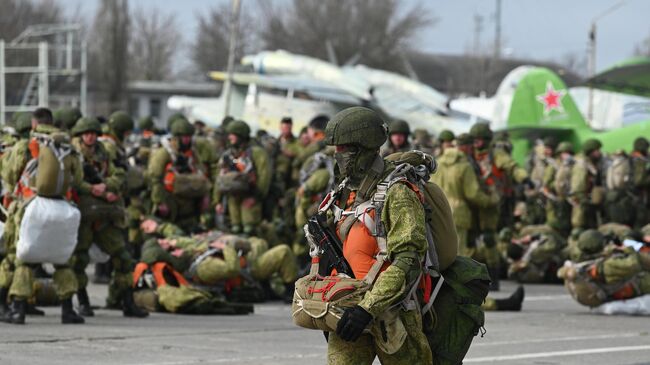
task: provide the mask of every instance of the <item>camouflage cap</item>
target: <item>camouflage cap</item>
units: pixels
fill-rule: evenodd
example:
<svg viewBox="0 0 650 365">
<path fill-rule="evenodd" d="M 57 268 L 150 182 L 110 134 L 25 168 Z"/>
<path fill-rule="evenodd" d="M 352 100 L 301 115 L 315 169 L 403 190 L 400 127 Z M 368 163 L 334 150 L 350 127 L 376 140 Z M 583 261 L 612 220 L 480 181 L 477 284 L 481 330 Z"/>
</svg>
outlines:
<svg viewBox="0 0 650 365">
<path fill-rule="evenodd" d="M 152 118 L 150 117 L 144 117 L 140 119 L 138 123 L 138 128 L 141 130 L 153 130 L 154 126 L 154 122 Z"/>
<path fill-rule="evenodd" d="M 556 149 L 556 152 L 559 153 L 574 153 L 574 151 L 572 143 L 564 141 L 566 142 L 560 142 Z"/>
<path fill-rule="evenodd" d="M 387 129 L 385 123 L 379 114 L 372 110 L 364 107 L 357 106 L 345 109 L 336 114 L 328 123 L 325 132 L 326 136 L 325 140 L 328 145 L 353 145 L 372 150 L 380 148 L 387 141 Z"/>
<path fill-rule="evenodd" d="M 172 136 L 190 136 L 194 134 L 195 129 L 193 125 L 188 121 L 185 118 L 175 120 L 172 124 L 171 130 Z"/>
<path fill-rule="evenodd" d="M 577 245 L 581 252 L 588 254 L 593 254 L 598 253 L 602 251 L 604 247 L 605 241 L 604 235 L 597 230 L 590 229 L 581 233 L 578 239 Z"/>
<path fill-rule="evenodd" d="M 20 134 L 30 131 L 32 128 L 32 124 L 31 122 L 32 118 L 30 113 L 16 113 L 13 117 L 15 131 Z"/>
<path fill-rule="evenodd" d="M 489 124 L 485 123 L 475 123 L 471 128 L 469 134 L 475 139 L 483 139 L 488 141 L 492 139 L 493 137 L 493 133 L 489 126 Z"/>
<path fill-rule="evenodd" d="M 554 150 L 558 147 L 558 143 L 557 139 L 552 136 L 548 136 L 544 138 L 543 142 L 544 146 L 550 148 Z"/>
<path fill-rule="evenodd" d="M 410 135 L 410 127 L 408 123 L 406 121 L 402 120 L 396 120 L 392 122 L 391 122 L 389 126 L 389 134 L 403 134 Z"/>
<path fill-rule="evenodd" d="M 123 138 L 124 134 L 134 129 L 134 121 L 127 112 L 121 111 L 116 111 L 110 115 L 108 120 L 108 124 L 111 130 L 116 134 L 118 138 Z"/>
<path fill-rule="evenodd" d="M 242 138 L 249 138 L 251 133 L 251 129 L 247 123 L 241 120 L 237 120 L 228 124 L 226 128 L 226 133 L 235 135 Z"/>
<path fill-rule="evenodd" d="M 72 136 L 77 136 L 84 133 L 89 132 L 94 132 L 98 134 L 102 133 L 101 125 L 97 119 L 93 117 L 81 117 L 76 123 L 71 131 Z"/>
<path fill-rule="evenodd" d="M 438 140 L 441 142 L 450 142 L 454 140 L 456 138 L 455 137 L 454 133 L 450 130 L 444 130 L 442 131 L 441 131 L 438 137 Z"/>
<path fill-rule="evenodd" d="M 468 133 L 463 133 L 459 135 L 458 135 L 456 139 L 456 144 L 459 146 L 468 145 L 472 145 L 473 143 L 474 138 Z"/>
<path fill-rule="evenodd" d="M 602 147 L 602 143 L 598 140 L 594 138 L 592 138 L 585 141 L 582 146 L 582 149 L 585 154 L 589 154 L 594 151 L 599 149 Z"/>
<path fill-rule="evenodd" d="M 635 151 L 643 152 L 647 152 L 649 147 L 650 147 L 650 143 L 648 141 L 645 137 L 637 137 L 634 142 L 633 147 Z"/>
</svg>

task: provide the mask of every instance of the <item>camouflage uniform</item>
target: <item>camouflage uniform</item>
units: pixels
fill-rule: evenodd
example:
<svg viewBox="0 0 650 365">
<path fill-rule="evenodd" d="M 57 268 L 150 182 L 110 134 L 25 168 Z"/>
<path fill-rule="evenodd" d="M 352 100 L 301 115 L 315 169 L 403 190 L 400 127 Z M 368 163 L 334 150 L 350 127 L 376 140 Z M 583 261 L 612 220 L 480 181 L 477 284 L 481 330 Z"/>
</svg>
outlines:
<svg viewBox="0 0 650 365">
<path fill-rule="evenodd" d="M 406 152 L 414 149 L 408 140 L 410 133 L 410 127 L 406 121 L 401 120 L 397 120 L 390 123 L 389 128 L 389 136 L 396 134 L 400 134 L 404 135 L 404 143 L 400 146 L 396 146 L 391 143 L 390 137 L 382 147 L 380 151 L 380 156 L 385 157 L 391 154 L 399 152 Z"/>
<path fill-rule="evenodd" d="M 272 177 L 272 173 L 268 155 L 265 150 L 257 146 L 251 146 L 248 141 L 250 130 L 247 124 L 241 121 L 236 121 L 229 124 L 227 130 L 229 134 L 237 136 L 239 145 L 230 147 L 221 158 L 218 164 L 219 170 L 213 192 L 213 202 L 227 208 L 227 213 L 230 220 L 230 230 L 234 233 L 254 234 L 262 220 L 262 202 L 269 190 Z M 234 173 L 239 174 L 238 178 L 247 178 L 248 189 L 242 191 L 233 192 L 225 190 L 228 175 Z"/>
<path fill-rule="evenodd" d="M 599 149 L 601 145 L 599 141 L 593 139 L 586 141 L 583 145 L 584 156 L 579 156 L 572 170 L 571 176 L 570 200 L 573 207 L 571 221 L 573 227 L 585 229 L 598 227 L 601 209 L 604 198 L 604 175 L 601 164 L 602 158 L 598 161 L 592 161 L 588 156 L 593 152 Z"/>
<path fill-rule="evenodd" d="M 16 245 L 18 241 L 18 231 L 22 221 L 26 206 L 31 200 L 23 196 L 17 188 L 24 170 L 31 158 L 29 146 L 31 140 L 25 139 L 15 144 L 3 164 L 2 175 L 3 180 L 8 190 L 16 193 L 13 197 L 16 201 L 12 204 L 7 218 L 8 230 L 5 237 L 6 255 L 2 263 L 0 273 L 0 288 L 9 288 L 8 295 L 16 303 L 23 303 L 34 295 L 34 277 L 31 265 L 20 261 L 16 256 Z M 71 298 L 77 290 L 78 284 L 73 271 L 68 263 L 63 265 L 56 265 L 53 279 L 57 296 L 63 302 L 69 305 L 71 323 L 83 323 L 83 319 L 77 316 L 71 308 Z M 77 155 L 74 153 L 68 157 L 71 163 L 71 169 L 65 172 L 71 175 L 71 181 L 73 185 L 82 180 L 83 172 Z M 33 133 L 50 135 L 61 134 L 60 130 L 50 125 L 38 124 Z M 5 321 L 12 322 L 11 317 L 5 317 Z M 24 311 L 22 320 L 24 324 Z"/>
<path fill-rule="evenodd" d="M 409 288 L 420 273 L 420 262 L 427 249 L 424 209 L 416 193 L 404 184 L 396 184 L 388 190 L 381 219 L 385 226 L 387 249 L 390 265 L 378 276 L 373 286 L 357 306 L 347 309 L 338 324 L 337 331 L 329 333 L 328 364 L 371 364 L 376 356 L 384 364 L 432 364 L 431 352 L 427 339 L 422 330 L 422 318 L 419 310 L 406 311 L 392 307 L 404 299 Z M 361 188 L 355 186 L 365 176 L 359 176 L 359 168 L 381 165 L 381 169 L 374 167 L 371 173 L 374 179 L 385 177 L 394 165 L 390 163 L 380 164 L 378 150 L 386 138 L 383 122 L 377 114 L 365 108 L 355 107 L 340 112 L 329 123 L 326 131 L 328 144 L 340 146 L 355 145 L 359 150 L 353 154 L 346 152 L 336 153 L 335 157 L 342 175 L 350 177 L 352 182 L 349 186 L 349 199 L 339 198 L 340 209 L 350 209 L 349 205 L 362 203 L 364 196 L 371 197 L 376 185 L 363 183 Z M 381 349 L 371 335 L 362 334 L 361 330 L 373 319 L 387 311 L 395 311 L 406 327 L 406 337 L 402 345 L 395 353 L 389 354 Z M 347 240 L 353 233 L 343 234 L 339 225 L 337 231 L 343 242 L 344 255 L 351 265 L 356 277 L 361 280 L 366 265 L 360 265 L 362 259 L 353 257 L 360 242 Z M 362 232 L 363 223 L 353 220 L 349 232 Z M 354 134 L 355 126 L 362 135 Z M 358 125 L 366 125 L 365 129 L 359 130 Z"/>
<path fill-rule="evenodd" d="M 649 143 L 645 138 L 641 137 L 634 142 L 634 150 L 630 155 L 632 174 L 632 182 L 633 194 L 638 198 L 636 202 L 637 207 L 634 225 L 637 228 L 641 228 L 647 223 L 650 216 L 650 161 L 648 158 L 648 149 Z"/>
<path fill-rule="evenodd" d="M 468 231 L 474 227 L 474 219 L 478 209 L 485 209 L 498 206 L 499 198 L 495 191 L 486 191 L 480 184 L 475 171 L 464 153 L 455 148 L 449 148 L 444 151 L 442 156 L 438 158 L 439 166 L 439 171 L 431 176 L 431 181 L 442 188 L 451 206 L 455 225 L 459 240 L 459 255 L 474 257 L 476 249 L 475 242 L 468 241 Z"/>
<path fill-rule="evenodd" d="M 571 177 L 571 173 L 575 161 L 572 155 L 572 147 L 568 142 L 563 142 L 558 147 L 558 157 L 547 165 L 544 171 L 542 186 L 542 192 L 546 199 L 546 223 L 564 235 L 567 235 L 571 229 L 571 213 L 572 207 L 568 200 L 570 191 Z"/>
<path fill-rule="evenodd" d="M 184 231 L 191 232 L 201 223 L 208 224 L 203 214 L 209 214 L 210 201 L 208 196 L 181 196 L 174 193 L 175 186 L 174 182 L 180 174 L 189 174 L 197 177 L 202 176 L 204 187 L 211 185 L 216 165 L 214 152 L 204 140 L 192 137 L 194 132 L 192 125 L 186 119 L 179 119 L 172 123 L 173 136 L 165 138 L 161 141 L 162 146 L 153 151 L 150 157 L 146 175 L 151 193 L 152 212 L 162 219 L 180 226 Z M 181 139 L 187 136 L 191 138 L 190 143 L 186 146 L 182 146 Z M 168 211 L 162 210 L 163 205 Z"/>
</svg>

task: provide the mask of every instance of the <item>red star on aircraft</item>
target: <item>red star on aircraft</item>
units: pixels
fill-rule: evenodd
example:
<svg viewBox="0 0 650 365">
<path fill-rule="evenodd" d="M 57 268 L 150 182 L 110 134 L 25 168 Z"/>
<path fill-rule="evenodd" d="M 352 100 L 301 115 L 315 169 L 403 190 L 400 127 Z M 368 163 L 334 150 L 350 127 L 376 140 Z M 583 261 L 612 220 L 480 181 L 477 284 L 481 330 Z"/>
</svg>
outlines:
<svg viewBox="0 0 650 365">
<path fill-rule="evenodd" d="M 561 113 L 565 111 L 562 104 L 562 99 L 566 94 L 566 90 L 555 90 L 551 82 L 552 81 L 547 81 L 545 93 L 536 96 L 537 101 L 538 101 L 544 105 L 544 114 L 548 115 L 551 111 L 556 110 Z"/>
</svg>

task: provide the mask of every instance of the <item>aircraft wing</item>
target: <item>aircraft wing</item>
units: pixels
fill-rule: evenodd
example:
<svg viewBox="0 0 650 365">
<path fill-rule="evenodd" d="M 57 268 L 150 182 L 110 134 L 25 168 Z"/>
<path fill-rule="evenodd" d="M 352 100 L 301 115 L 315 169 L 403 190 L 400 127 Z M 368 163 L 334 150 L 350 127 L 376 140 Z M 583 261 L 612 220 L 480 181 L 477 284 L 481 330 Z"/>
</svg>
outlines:
<svg viewBox="0 0 650 365">
<path fill-rule="evenodd" d="M 650 57 L 636 57 L 616 65 L 587 80 L 585 84 L 594 88 L 640 96 L 650 97 Z"/>
<path fill-rule="evenodd" d="M 303 76 L 279 75 L 265 75 L 254 73 L 243 73 L 237 72 L 233 74 L 233 83 L 242 85 L 254 84 L 266 88 L 274 89 L 293 90 L 295 95 L 296 91 L 305 93 L 314 99 L 330 101 L 336 103 L 353 105 L 360 104 L 361 100 L 337 86 L 327 82 Z M 225 81 L 228 76 L 226 72 L 216 71 L 210 73 L 210 77 L 218 81 Z"/>
</svg>

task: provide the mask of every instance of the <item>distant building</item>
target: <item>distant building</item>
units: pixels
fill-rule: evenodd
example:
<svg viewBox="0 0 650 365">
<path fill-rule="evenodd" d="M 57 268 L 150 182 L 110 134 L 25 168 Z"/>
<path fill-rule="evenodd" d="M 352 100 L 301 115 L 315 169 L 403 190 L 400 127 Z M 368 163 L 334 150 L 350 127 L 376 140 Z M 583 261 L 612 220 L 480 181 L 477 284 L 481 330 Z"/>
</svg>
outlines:
<svg viewBox="0 0 650 365">
<path fill-rule="evenodd" d="M 153 117 L 157 126 L 161 127 L 165 127 L 167 118 L 178 111 L 168 109 L 167 104 L 168 98 L 174 95 L 179 95 L 195 97 L 216 97 L 220 94 L 221 85 L 215 82 L 175 82 L 153 81 L 133 81 L 128 84 L 127 89 L 129 97 L 128 104 L 128 112 L 136 119 L 147 116 Z"/>
</svg>

